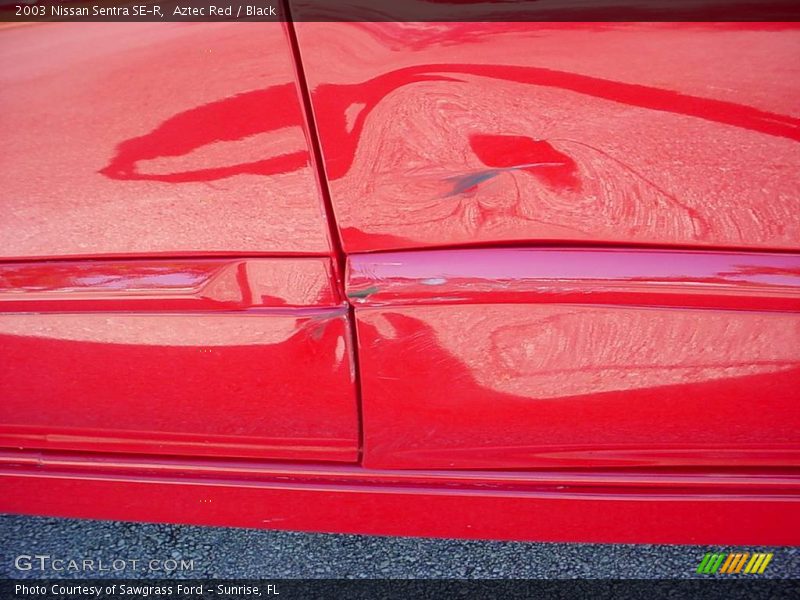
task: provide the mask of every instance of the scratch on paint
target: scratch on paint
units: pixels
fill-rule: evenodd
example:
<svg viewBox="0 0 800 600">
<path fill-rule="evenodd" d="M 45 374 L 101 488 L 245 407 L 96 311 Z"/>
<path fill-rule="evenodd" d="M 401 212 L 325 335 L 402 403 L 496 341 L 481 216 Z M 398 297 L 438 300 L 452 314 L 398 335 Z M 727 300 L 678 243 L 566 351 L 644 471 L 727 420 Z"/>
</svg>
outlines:
<svg viewBox="0 0 800 600">
<path fill-rule="evenodd" d="M 363 299 L 379 291 L 379 288 L 376 286 L 372 286 L 361 290 L 357 290 L 351 291 L 347 293 L 348 298 Z"/>
<path fill-rule="evenodd" d="M 504 168 L 493 169 L 471 173 L 463 175 L 446 178 L 446 181 L 453 182 L 453 188 L 445 197 L 455 196 L 468 191 L 476 187 L 481 183 L 489 180 L 504 172 L 527 169 L 534 167 L 546 167 L 563 166 L 563 163 L 527 163 Z"/>
<path fill-rule="evenodd" d="M 490 170 L 467 174 L 466 175 L 448 178 L 447 181 L 453 181 L 453 188 L 446 196 L 452 196 L 461 194 L 475 187 L 479 184 L 495 177 L 501 172 L 498 170 Z"/>
</svg>

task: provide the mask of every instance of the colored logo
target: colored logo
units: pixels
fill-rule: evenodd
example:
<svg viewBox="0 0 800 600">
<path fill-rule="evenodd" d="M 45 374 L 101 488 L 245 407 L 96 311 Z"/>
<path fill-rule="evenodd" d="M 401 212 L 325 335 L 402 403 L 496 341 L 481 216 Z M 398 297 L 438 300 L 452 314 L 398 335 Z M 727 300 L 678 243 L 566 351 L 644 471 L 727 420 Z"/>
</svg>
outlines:
<svg viewBox="0 0 800 600">
<path fill-rule="evenodd" d="M 702 574 L 712 574 L 716 573 L 731 574 L 741 573 L 754 574 L 763 574 L 773 557 L 773 553 L 746 553 L 706 553 L 702 560 L 697 568 L 696 572 Z"/>
</svg>

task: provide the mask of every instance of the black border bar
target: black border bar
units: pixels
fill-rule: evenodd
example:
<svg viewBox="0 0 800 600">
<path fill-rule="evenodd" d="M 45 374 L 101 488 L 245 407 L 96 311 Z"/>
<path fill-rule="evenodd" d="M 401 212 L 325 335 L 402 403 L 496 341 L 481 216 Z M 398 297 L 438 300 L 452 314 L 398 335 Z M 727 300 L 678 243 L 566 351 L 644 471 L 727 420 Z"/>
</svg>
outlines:
<svg viewBox="0 0 800 600">
<path fill-rule="evenodd" d="M 775 22 L 800 21 L 800 1 L 796 0 L 162 0 L 13 0 L 0 0 L 0 21 L 21 23 L 59 21 L 92 22 L 226 21 L 243 22 L 251 21 L 380 22 L 636 22 Z"/>
<path fill-rule="evenodd" d="M 74 600 L 123 598 L 134 599 L 160 599 L 179 598 L 183 600 L 215 599 L 219 600 L 265 598 L 280 600 L 329 600 L 333 598 L 360 600 L 468 599 L 475 600 L 502 598 L 508 600 L 535 598 L 591 599 L 596 600 L 631 598 L 654 600 L 660 598 L 778 600 L 800 596 L 800 579 L 766 579 L 754 580 L 707 578 L 709 579 L 635 580 L 437 580 L 424 579 L 404 580 L 370 579 L 346 580 L 297 579 L 253 580 L 154 580 L 73 579 L 69 580 L 0 580 L 0 599 Z"/>
</svg>

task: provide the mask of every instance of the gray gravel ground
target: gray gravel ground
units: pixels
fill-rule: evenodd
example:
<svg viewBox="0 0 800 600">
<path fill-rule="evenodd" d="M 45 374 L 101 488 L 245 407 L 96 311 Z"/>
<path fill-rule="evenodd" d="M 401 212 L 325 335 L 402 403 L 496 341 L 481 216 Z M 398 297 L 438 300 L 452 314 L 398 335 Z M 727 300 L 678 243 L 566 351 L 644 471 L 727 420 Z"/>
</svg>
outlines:
<svg viewBox="0 0 800 600">
<path fill-rule="evenodd" d="M 161 525 L 14 516 L 0 516 L 0 577 L 50 577 L 71 575 L 38 570 L 18 571 L 14 565 L 16 556 L 40 554 L 66 559 L 100 558 L 108 563 L 116 559 L 192 559 L 194 569 L 180 572 L 129 570 L 107 576 L 131 578 L 148 577 L 195 578 L 204 577 L 249 578 L 673 578 L 691 577 L 700 559 L 708 550 L 723 551 L 737 549 L 695 546 L 564 544 L 466 541 L 299 533 L 205 527 Z M 769 548 L 776 554 L 765 575 L 772 577 L 800 577 L 800 548 Z"/>
</svg>

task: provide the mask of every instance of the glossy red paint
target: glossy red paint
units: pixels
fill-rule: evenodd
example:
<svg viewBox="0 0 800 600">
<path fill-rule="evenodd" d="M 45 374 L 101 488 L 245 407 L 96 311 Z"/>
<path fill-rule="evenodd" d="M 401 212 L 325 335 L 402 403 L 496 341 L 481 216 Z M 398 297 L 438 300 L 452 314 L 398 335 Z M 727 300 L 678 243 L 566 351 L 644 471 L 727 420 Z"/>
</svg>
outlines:
<svg viewBox="0 0 800 600">
<path fill-rule="evenodd" d="M 544 241 L 786 249 L 800 248 L 800 199 L 795 192 L 800 181 L 800 121 L 796 99 L 800 94 L 796 57 L 800 55 L 800 28 L 797 24 L 631 23 L 303 23 L 296 26 L 337 220 L 347 252 L 460 245 Z"/>
<path fill-rule="evenodd" d="M 331 259 L 321 257 L 285 258 L 99 261 L 74 261 L 28 262 L 0 264 L 0 312 L 23 311 L 72 311 L 77 310 L 110 311 L 237 310 L 274 307 L 330 307 L 344 304 L 333 274 Z"/>
<path fill-rule="evenodd" d="M 800 28 L 797 24 L 605 23 L 297 23 L 297 40 L 278 23 L 112 24 L 57 23 L 0 31 L 4 156 L 0 190 L 0 334 L 0 510 L 34 514 L 379 534 L 566 541 L 800 544 L 800 414 L 800 260 L 796 254 L 744 251 L 800 249 L 798 70 Z M 319 131 L 324 172 L 315 172 L 309 128 Z M 588 243 L 592 248 L 498 248 L 498 246 Z M 299 73 L 308 76 L 310 107 L 301 102 Z M 349 253 L 346 291 L 339 278 L 345 250 Z M 433 247 L 474 245 L 481 250 L 429 251 Z M 390 248 L 422 251 L 356 255 Z M 344 246 L 328 234 L 338 224 Z"/>
<path fill-rule="evenodd" d="M 640 469 L 577 471 L 544 470 L 540 471 L 509 471 L 385 470 L 364 468 L 356 465 L 283 463 L 273 463 L 257 460 L 115 455 L 111 454 L 85 454 L 45 451 L 0 450 L 0 469 L 8 467 L 37 467 L 87 476 L 97 475 L 136 476 L 157 474 L 184 479 L 188 477 L 230 481 L 245 480 L 266 483 L 284 482 L 329 485 L 405 487 L 436 486 L 462 490 L 535 491 L 548 487 L 571 492 L 666 493 L 672 495 L 686 493 L 744 496 L 756 494 L 790 497 L 800 494 L 800 480 L 795 469 L 774 469 L 766 472 L 750 469 L 732 469 L 699 472 L 691 469 L 649 470 Z"/>
<path fill-rule="evenodd" d="M 15 490 L 15 494 L 0 494 L 0 510 L 14 513 L 280 529 L 371 534 L 551 541 L 792 545 L 799 543 L 797 477 L 790 473 L 774 473 L 770 476 L 742 473 L 720 473 L 708 477 L 689 474 L 673 475 L 666 486 L 659 473 L 596 474 L 581 482 L 581 474 L 384 472 L 358 468 L 282 467 L 278 465 L 129 459 L 114 457 L 88 458 L 4 453 L 0 458 L 0 487 Z"/>
<path fill-rule="evenodd" d="M 330 260 L 325 258 L 227 260 L 19 263 L 0 267 L 0 398 L 0 446 L 142 453 L 257 457 L 274 459 L 356 461 L 358 454 L 358 427 L 351 340 L 346 310 L 335 287 Z"/>
<path fill-rule="evenodd" d="M 363 402 L 365 466 L 376 468 L 502 468 L 660 466 L 797 466 L 800 462 L 800 395 L 800 256 L 726 253 L 483 249 L 478 251 L 423 252 L 351 257 L 347 294 L 359 305 L 356 310 Z"/>
<path fill-rule="evenodd" d="M 595 249 L 497 248 L 474 250 L 381 253 L 377 255 L 353 255 L 348 260 L 347 295 L 355 306 L 380 306 L 417 304 L 560 303 L 636 305 L 791 311 L 800 312 L 800 255 L 793 254 Z"/>
<path fill-rule="evenodd" d="M 330 254 L 331 248 L 324 208 L 311 163 L 306 127 L 297 88 L 291 49 L 281 23 L 40 23 L 0 30 L 2 113 L 3 166 L 0 170 L 0 258 L 33 257 L 247 253 L 270 254 Z"/>
</svg>

